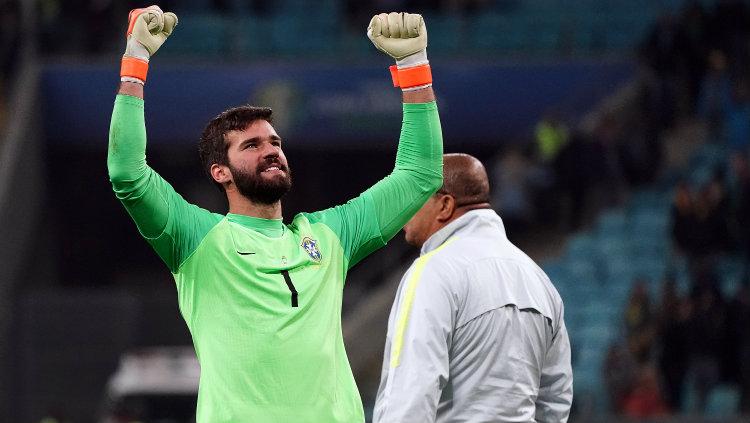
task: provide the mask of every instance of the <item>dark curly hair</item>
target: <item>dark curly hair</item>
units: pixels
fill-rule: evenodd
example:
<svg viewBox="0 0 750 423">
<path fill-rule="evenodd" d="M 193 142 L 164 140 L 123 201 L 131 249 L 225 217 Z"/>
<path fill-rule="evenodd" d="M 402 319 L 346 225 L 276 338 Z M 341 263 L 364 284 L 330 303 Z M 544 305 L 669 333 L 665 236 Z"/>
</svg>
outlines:
<svg viewBox="0 0 750 423">
<path fill-rule="evenodd" d="M 204 129 L 200 138 L 199 145 L 199 157 L 204 170 L 214 183 L 224 192 L 224 187 L 219 183 L 213 180 L 210 170 L 212 165 L 215 164 L 229 166 L 228 153 L 228 145 L 225 139 L 226 133 L 233 130 L 243 130 L 256 120 L 264 120 L 272 124 L 272 109 L 264 107 L 259 107 L 244 105 L 226 110 L 211 120 Z"/>
</svg>

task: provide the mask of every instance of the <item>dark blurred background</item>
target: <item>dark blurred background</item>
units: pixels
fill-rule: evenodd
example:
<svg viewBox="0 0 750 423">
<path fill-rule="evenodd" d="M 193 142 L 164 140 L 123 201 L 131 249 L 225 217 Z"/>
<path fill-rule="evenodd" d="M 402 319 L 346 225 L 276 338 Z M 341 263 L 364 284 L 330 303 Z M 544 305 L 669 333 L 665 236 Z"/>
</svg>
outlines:
<svg viewBox="0 0 750 423">
<path fill-rule="evenodd" d="M 178 28 L 152 60 L 146 95 L 149 163 L 191 202 L 225 214 L 224 198 L 203 175 L 197 157 L 197 140 L 204 123 L 224 109 L 242 103 L 271 106 L 295 177 L 293 190 L 283 203 L 287 222 L 299 211 L 312 211 L 346 201 L 388 173 L 393 165 L 401 117 L 400 94 L 389 84 L 388 58 L 376 51 L 364 34 L 371 15 L 383 11 L 404 10 L 425 15 L 429 36 L 428 46 L 448 152 L 468 152 L 483 160 L 491 176 L 494 206 L 505 221 L 509 237 L 541 264 L 563 297 L 573 352 L 575 398 L 571 422 L 634 421 L 704 422 L 748 421 L 750 414 L 750 292 L 749 285 L 750 219 L 750 1 L 666 0 L 318 0 L 193 0 L 159 2 L 180 17 Z M 144 241 L 112 193 L 106 172 L 107 137 L 128 10 L 146 3 L 100 0 L 0 1 L 0 422 L 189 422 L 196 392 L 189 349 L 152 348 L 190 346 L 192 342 L 178 311 L 172 276 Z M 398 236 L 388 246 L 352 270 L 346 286 L 343 319 L 349 356 L 368 414 L 377 388 L 388 312 L 399 277 L 417 253 Z"/>
</svg>

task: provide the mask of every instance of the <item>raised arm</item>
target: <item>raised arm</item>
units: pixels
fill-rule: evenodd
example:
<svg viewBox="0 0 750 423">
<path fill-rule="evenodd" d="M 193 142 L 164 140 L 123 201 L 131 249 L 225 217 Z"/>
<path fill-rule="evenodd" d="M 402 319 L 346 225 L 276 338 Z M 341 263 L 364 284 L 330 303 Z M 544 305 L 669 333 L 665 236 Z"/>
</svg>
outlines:
<svg viewBox="0 0 750 423">
<path fill-rule="evenodd" d="M 187 203 L 172 187 L 146 164 L 146 132 L 144 114 L 144 88 L 149 57 L 158 49 L 177 23 L 176 15 L 169 13 L 163 13 L 156 5 L 148 8 L 132 10 L 129 16 L 128 42 L 121 70 L 121 84 L 114 106 L 110 128 L 107 164 L 109 176 L 117 197 L 123 204 L 142 234 L 172 271 L 176 271 L 181 261 L 194 247 L 218 219 L 209 212 Z"/>
<path fill-rule="evenodd" d="M 400 13 L 374 15 L 368 28 L 368 36 L 377 48 L 396 59 L 396 65 L 390 68 L 394 84 L 403 90 L 403 120 L 395 166 L 391 174 L 345 205 L 312 215 L 313 219 L 318 219 L 328 224 L 340 237 L 351 266 L 392 238 L 442 184 L 442 159 L 443 151 L 441 127 L 433 90 L 431 73 L 426 54 L 427 34 L 424 22 L 420 15 Z"/>
</svg>

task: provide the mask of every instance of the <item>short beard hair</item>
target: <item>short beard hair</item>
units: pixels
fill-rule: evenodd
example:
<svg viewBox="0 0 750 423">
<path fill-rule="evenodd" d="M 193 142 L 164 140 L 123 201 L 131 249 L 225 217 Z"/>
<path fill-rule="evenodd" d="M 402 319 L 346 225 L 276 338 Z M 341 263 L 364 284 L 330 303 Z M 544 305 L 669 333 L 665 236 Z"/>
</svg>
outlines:
<svg viewBox="0 0 750 423">
<path fill-rule="evenodd" d="M 252 201 L 258 203 L 268 205 L 274 204 L 290 191 L 292 184 L 291 172 L 288 166 L 276 162 L 274 164 L 286 173 L 282 176 L 276 177 L 269 181 L 264 179 L 261 174 L 265 168 L 261 166 L 256 170 L 255 174 L 236 168 L 230 164 L 228 166 L 233 176 L 234 182 L 240 194 Z"/>
</svg>

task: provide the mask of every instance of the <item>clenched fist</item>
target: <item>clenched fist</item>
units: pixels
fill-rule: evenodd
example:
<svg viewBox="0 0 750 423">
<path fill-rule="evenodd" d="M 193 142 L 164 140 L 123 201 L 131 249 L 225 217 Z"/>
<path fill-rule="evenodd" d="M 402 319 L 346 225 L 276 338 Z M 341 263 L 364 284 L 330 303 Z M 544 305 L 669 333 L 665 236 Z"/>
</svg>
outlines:
<svg viewBox="0 0 750 423">
<path fill-rule="evenodd" d="M 123 58 L 121 70 L 121 79 L 124 81 L 145 83 L 149 59 L 161 46 L 171 34 L 178 22 L 176 15 L 170 12 L 163 12 L 158 6 L 154 5 L 144 8 L 131 10 L 128 17 L 129 25 L 126 33 L 127 39 L 126 49 Z"/>
<path fill-rule="evenodd" d="M 367 34 L 370 39 L 377 48 L 395 59 L 400 67 L 407 66 L 415 66 L 427 62 L 426 54 L 427 38 L 426 27 L 422 16 L 418 14 L 400 13 L 383 13 L 376 15 L 372 18 L 368 27 Z"/>
</svg>

